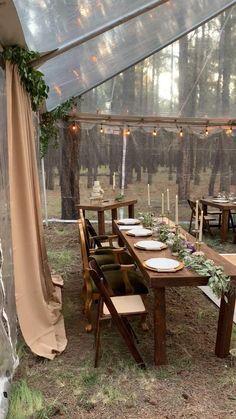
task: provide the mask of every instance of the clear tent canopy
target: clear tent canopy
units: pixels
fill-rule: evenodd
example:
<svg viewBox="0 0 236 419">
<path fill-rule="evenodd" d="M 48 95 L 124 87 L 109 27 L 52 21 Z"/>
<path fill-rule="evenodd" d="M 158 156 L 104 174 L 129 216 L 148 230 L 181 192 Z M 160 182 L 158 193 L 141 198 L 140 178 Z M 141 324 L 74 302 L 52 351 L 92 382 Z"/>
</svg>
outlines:
<svg viewBox="0 0 236 419">
<path fill-rule="evenodd" d="M 189 0 L 186 8 L 186 0 L 152 1 L 147 2 L 139 0 L 128 2 L 124 0 L 97 0 L 71 1 L 69 7 L 67 1 L 45 0 L 15 0 L 14 2 L 24 33 L 28 47 L 41 52 L 52 51 L 46 59 L 42 58 L 40 69 L 45 74 L 45 79 L 50 88 L 50 92 L 47 104 L 48 109 L 51 110 L 71 96 L 79 96 L 128 68 L 161 50 L 192 30 L 235 4 L 235 1 L 223 0 Z"/>
<path fill-rule="evenodd" d="M 105 178 L 100 178 L 108 190 L 111 186 L 112 172 L 117 171 L 119 186 L 131 187 L 133 174 L 143 172 L 144 183 L 153 183 L 159 166 L 167 167 L 179 177 L 178 171 L 182 170 L 176 162 L 183 151 L 178 141 L 179 119 L 186 117 L 187 137 L 192 136 L 192 149 L 187 151 L 197 163 L 196 153 L 209 156 L 209 170 L 213 171 L 219 155 L 214 151 L 220 148 L 222 143 L 234 153 L 233 132 L 230 138 L 214 137 L 214 133 L 202 142 L 207 125 L 214 125 L 235 124 L 236 101 L 235 96 L 236 83 L 235 74 L 236 63 L 232 49 L 235 42 L 235 33 L 232 29 L 235 24 L 235 0 L 188 0 L 187 5 L 185 0 L 126 1 L 122 0 L 71 0 L 69 6 L 67 1 L 45 0 L 14 0 L 28 48 L 39 51 L 42 57 L 33 64 L 43 72 L 50 89 L 47 105 L 49 111 L 72 96 L 79 98 L 70 120 L 81 122 L 79 163 L 80 171 L 80 200 L 86 198 L 93 181 L 104 174 Z M 53 156 L 58 158 L 52 165 L 51 156 L 45 160 L 47 178 L 51 178 L 50 170 L 54 163 L 54 178 L 59 171 L 66 134 L 62 129 L 60 137 L 60 150 Z M 221 174 L 215 182 L 215 189 L 220 188 L 233 172 L 233 163 L 228 164 L 228 156 L 226 162 L 232 173 L 225 173 L 225 166 L 220 169 Z M 128 125 L 132 132 L 126 145 L 121 128 Z M 203 192 L 212 191 L 210 171 Z M 195 184 L 186 187 L 183 196 L 195 190 Z M 173 155 L 168 162 L 163 156 L 170 148 Z M 195 124 L 200 117 L 199 128 L 192 131 L 188 129 Z M 69 191 L 61 191 L 61 199 L 70 196 Z M 99 131 L 101 123 L 106 128 L 103 137 Z M 150 141 L 154 129 L 160 134 Z M 134 155 L 137 163 L 128 161 Z M 49 216 L 58 215 L 49 209 Z M 205 171 L 206 160 L 200 164 Z M 83 113 L 90 113 L 86 118 L 82 118 Z M 115 138 L 117 149 L 112 145 Z M 135 192 L 130 187 L 129 194 Z M 190 173 L 184 173 L 191 179 Z M 147 159 L 152 152 L 152 159 Z M 113 161 L 116 154 L 117 162 Z"/>
</svg>

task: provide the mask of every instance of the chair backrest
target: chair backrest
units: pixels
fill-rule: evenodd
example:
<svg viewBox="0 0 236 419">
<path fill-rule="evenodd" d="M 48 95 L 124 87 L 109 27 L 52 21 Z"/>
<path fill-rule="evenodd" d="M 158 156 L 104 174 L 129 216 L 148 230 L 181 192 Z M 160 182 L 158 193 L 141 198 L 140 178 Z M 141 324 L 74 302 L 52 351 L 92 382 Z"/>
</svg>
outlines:
<svg viewBox="0 0 236 419">
<path fill-rule="evenodd" d="M 80 244 L 82 260 L 84 271 L 89 269 L 88 260 L 88 254 L 86 246 L 86 242 L 84 230 L 83 223 L 81 219 L 78 220 L 79 232 Z"/>
<path fill-rule="evenodd" d="M 85 224 L 88 236 L 89 239 L 89 237 L 93 238 L 92 243 L 91 242 L 92 247 L 98 246 L 96 247 L 102 247 L 102 243 L 101 242 L 96 236 L 97 236 L 97 232 L 96 231 L 89 220 L 87 219 L 85 219 Z"/>
<path fill-rule="evenodd" d="M 89 267 L 90 275 L 94 282 L 101 295 L 107 306 L 111 314 L 116 312 L 118 314 L 109 296 L 113 296 L 114 294 L 105 277 L 101 269 L 94 258 L 91 255 L 89 258 Z M 111 307 L 111 312 L 110 310 Z"/>
<path fill-rule="evenodd" d="M 196 201 L 195 201 L 188 199 L 187 200 L 187 201 L 191 209 L 193 215 L 195 216 L 196 214 Z M 198 206 L 198 212 L 199 216 L 201 213 L 201 209 L 199 204 Z"/>
<path fill-rule="evenodd" d="M 102 245 L 101 241 L 97 238 L 96 238 L 91 241 L 90 242 L 90 237 L 92 238 L 97 236 L 97 232 L 96 231 L 89 220 L 84 217 L 84 214 L 82 209 L 80 209 L 79 212 L 80 219 L 81 219 L 85 234 L 86 245 L 88 253 L 89 256 L 89 250 L 90 248 L 94 248 L 95 246 L 100 247 L 102 247 Z"/>
</svg>

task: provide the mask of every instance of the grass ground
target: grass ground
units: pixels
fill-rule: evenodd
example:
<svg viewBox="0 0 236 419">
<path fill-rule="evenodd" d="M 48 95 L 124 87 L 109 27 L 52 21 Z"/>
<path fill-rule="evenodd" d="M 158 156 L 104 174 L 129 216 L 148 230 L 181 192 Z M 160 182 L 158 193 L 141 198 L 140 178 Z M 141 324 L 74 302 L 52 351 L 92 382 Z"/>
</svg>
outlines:
<svg viewBox="0 0 236 419">
<path fill-rule="evenodd" d="M 140 339 L 140 350 L 147 365 L 147 371 L 140 371 L 133 363 L 115 330 L 109 323 L 104 327 L 102 337 L 103 356 L 98 369 L 93 368 L 94 349 L 93 344 L 93 334 L 87 334 L 84 330 L 85 321 L 82 311 L 82 301 L 81 296 L 82 278 L 77 227 L 73 225 L 52 224 L 45 230 L 49 259 L 52 271 L 62 273 L 65 281 L 63 292 L 64 305 L 63 309 L 68 340 L 66 351 L 51 362 L 34 356 L 21 340 L 19 345 L 20 365 L 16 373 L 13 385 L 10 408 L 8 419 L 20 419 L 31 418 L 36 419 L 59 418 L 72 419 L 101 418 L 134 419 L 139 418 L 205 418 L 236 418 L 236 368 L 229 359 L 217 359 L 214 354 L 218 309 L 196 288 L 167 289 L 167 339 L 168 365 L 160 368 L 153 367 L 153 337 L 152 318 L 149 319 L 150 327 L 149 332 L 143 332 L 136 321 L 134 327 Z M 220 251 L 233 252 L 232 243 L 223 247 L 216 238 L 211 244 Z M 232 336 L 232 347 L 236 347 L 236 329 Z M 148 303 L 151 311 L 152 298 L 150 294 Z"/>
</svg>

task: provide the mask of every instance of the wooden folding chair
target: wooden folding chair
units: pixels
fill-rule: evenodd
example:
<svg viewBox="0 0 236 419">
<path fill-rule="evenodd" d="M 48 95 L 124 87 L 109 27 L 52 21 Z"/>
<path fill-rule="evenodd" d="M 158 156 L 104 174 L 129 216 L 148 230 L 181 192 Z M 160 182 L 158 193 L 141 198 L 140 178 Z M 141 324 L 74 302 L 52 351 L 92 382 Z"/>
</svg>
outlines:
<svg viewBox="0 0 236 419">
<path fill-rule="evenodd" d="M 108 282 L 115 295 L 136 294 L 134 293 L 145 295 L 149 292 L 144 283 L 142 276 L 134 270 L 134 265 L 130 265 L 110 264 L 108 261 L 108 264 L 103 265 L 102 269 L 107 272 L 105 274 Z M 87 323 L 84 329 L 89 333 L 92 329 L 92 316 L 91 312 L 92 306 L 92 302 L 99 299 L 99 291 L 91 278 L 89 270 L 88 257 L 86 246 L 84 229 L 82 224 L 82 220 L 78 219 L 78 223 L 79 227 L 80 245 L 83 268 L 83 286 L 82 293 L 84 301 L 84 311 L 87 319 Z M 143 322 L 142 326 L 144 330 L 147 330 L 146 318 Z M 97 259 L 96 255 L 93 257 Z"/>
<path fill-rule="evenodd" d="M 217 221 L 216 217 L 212 215 L 204 215 L 203 220 L 203 229 L 208 231 L 211 236 L 213 236 L 213 234 L 211 230 L 211 226 L 213 226 L 213 225 L 210 224 L 211 221 Z M 195 201 L 188 199 L 187 200 L 187 201 L 191 209 L 191 214 L 189 228 L 189 233 L 191 233 L 192 228 L 192 224 L 196 217 L 196 201 Z M 200 206 L 199 205 L 198 208 L 198 214 L 200 218 L 201 210 Z M 214 226 L 214 227 L 218 227 L 219 225 L 219 223 Z"/>
<path fill-rule="evenodd" d="M 133 258 L 128 253 L 124 247 L 120 247 L 114 246 L 114 242 L 117 238 L 117 235 L 98 235 L 89 220 L 84 218 L 83 211 L 80 209 L 79 213 L 81 222 L 84 229 L 85 240 L 86 244 L 87 255 L 93 254 L 96 255 L 95 258 L 100 266 L 106 264 L 111 263 L 117 263 L 126 265 L 135 264 Z M 108 245 L 104 245 L 104 241 L 108 242 Z"/>
<path fill-rule="evenodd" d="M 113 318 L 112 319 L 135 361 L 140 368 L 145 368 L 144 362 L 134 342 L 135 335 L 126 316 L 142 315 L 147 312 L 140 295 L 113 296 L 114 295 L 103 273 L 94 258 L 90 257 L 89 260 L 89 264 L 90 274 L 100 293 L 100 297 L 98 305 L 95 335 L 95 369 L 98 365 L 100 354 L 100 346 L 101 342 L 100 338 L 101 334 L 101 328 L 100 323 L 105 320 Z"/>
</svg>

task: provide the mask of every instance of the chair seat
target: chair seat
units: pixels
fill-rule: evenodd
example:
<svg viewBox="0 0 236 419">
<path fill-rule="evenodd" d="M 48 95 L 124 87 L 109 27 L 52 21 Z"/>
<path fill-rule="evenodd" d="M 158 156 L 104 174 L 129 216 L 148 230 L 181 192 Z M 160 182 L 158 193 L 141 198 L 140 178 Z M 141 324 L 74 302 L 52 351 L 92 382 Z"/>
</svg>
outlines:
<svg viewBox="0 0 236 419">
<path fill-rule="evenodd" d="M 106 247 L 108 248 L 103 248 L 95 249 L 95 253 L 93 255 L 94 258 L 97 262 L 99 266 L 116 263 L 114 256 L 115 255 L 111 253 L 108 251 L 112 248 L 110 247 Z M 119 259 L 120 263 L 125 265 L 134 264 L 134 260 L 133 259 L 126 251 L 123 252 L 119 254 Z"/>
<path fill-rule="evenodd" d="M 214 217 L 210 215 L 204 215 L 204 219 L 208 221 L 216 221 L 218 220 Z M 193 216 L 194 219 L 197 217 Z"/>
<path fill-rule="evenodd" d="M 216 210 L 207 210 L 207 214 L 216 215 L 221 215 L 222 213 L 222 211 L 220 210 L 214 209 Z"/>
<path fill-rule="evenodd" d="M 204 219 L 208 221 L 216 221 L 218 220 L 214 217 L 210 215 L 204 215 Z"/>
<path fill-rule="evenodd" d="M 111 299 L 118 313 L 124 315 L 144 313 L 146 312 L 146 310 L 141 297 L 140 295 L 127 295 L 125 296 L 119 296 L 111 297 Z M 103 309 L 103 314 L 106 316 L 110 315 L 110 313 L 105 303 L 104 302 Z"/>
<path fill-rule="evenodd" d="M 119 270 L 116 270 L 112 271 L 104 271 L 103 273 L 106 279 L 114 293 L 117 296 L 126 294 L 126 290 L 125 285 L 123 278 L 122 272 Z M 128 271 L 128 278 L 131 285 L 133 289 L 133 294 L 145 294 L 149 293 L 147 288 L 143 282 L 142 276 L 137 272 L 133 270 L 134 271 Z M 92 282 L 93 292 L 98 292 L 96 287 L 93 281 Z"/>
</svg>

